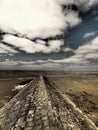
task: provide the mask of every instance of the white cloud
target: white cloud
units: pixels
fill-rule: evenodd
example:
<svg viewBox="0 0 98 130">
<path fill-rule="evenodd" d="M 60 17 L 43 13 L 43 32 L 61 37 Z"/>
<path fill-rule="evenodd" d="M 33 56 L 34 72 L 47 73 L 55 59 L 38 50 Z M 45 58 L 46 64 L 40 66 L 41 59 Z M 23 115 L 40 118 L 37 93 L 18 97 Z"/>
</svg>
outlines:
<svg viewBox="0 0 98 130">
<path fill-rule="evenodd" d="M 71 65 L 70 63 L 72 62 L 66 62 L 69 64 L 67 64 L 64 62 L 55 62 L 53 61 L 52 63 L 52 60 L 42 61 L 38 61 L 42 63 L 40 64 L 36 61 L 37 62 L 32 61 L 28 62 L 24 61 L 26 62 L 22 61 L 16 61 L 10 60 L 7 60 L 0 62 L 0 68 L 5 69 L 5 68 L 10 69 L 16 69 L 20 70 L 18 69 L 22 70 L 20 69 L 27 70 L 49 70 L 47 71 L 51 70 L 55 71 L 55 70 L 59 71 L 57 70 L 61 71 L 61 70 L 65 71 L 63 70 L 68 71 L 72 70 L 75 71 L 82 71 L 86 72 L 88 71 L 92 72 L 98 70 L 98 64 L 95 65 L 94 63 L 92 67 L 92 64 L 87 64 L 87 61 L 85 61 L 85 63 L 83 59 L 84 64 L 80 64 L 79 62 L 79 64 L 75 64 L 73 61 Z M 77 62 L 80 61 L 76 59 L 75 58 L 75 62 L 77 60 Z"/>
<path fill-rule="evenodd" d="M 88 43 L 81 46 L 75 51 L 74 50 L 75 55 L 70 57 L 66 59 L 63 59 L 64 62 L 67 63 L 81 64 L 85 64 L 83 65 L 90 63 L 89 59 L 95 59 L 93 60 L 98 59 L 98 35 L 97 37 L 90 41 Z"/>
<path fill-rule="evenodd" d="M 39 0 L 16 0 L 1 0 L 0 3 L 0 28 L 5 31 L 8 32 L 14 33 L 18 33 L 21 35 L 23 35 L 31 38 L 38 37 L 45 38 L 50 36 L 54 36 L 63 33 L 62 30 L 65 30 L 68 26 L 72 27 L 75 26 L 81 22 L 81 20 L 78 15 L 78 12 L 71 11 L 65 10 L 65 12 L 62 12 L 62 4 L 66 5 L 69 4 L 74 4 L 78 6 L 78 8 L 82 10 L 82 11 L 86 10 L 92 6 L 96 4 L 98 4 L 98 1 L 96 0 Z M 68 24 L 69 22 L 69 26 Z"/>
<path fill-rule="evenodd" d="M 95 20 L 98 21 L 98 17 L 96 17 Z"/>
<path fill-rule="evenodd" d="M 97 32 L 88 32 L 90 33 L 86 33 L 84 36 L 84 39 L 87 39 L 94 36 L 96 33 Z"/>
<path fill-rule="evenodd" d="M 96 0 L 89 0 L 89 4 L 87 5 L 91 6 L 96 5 L 98 4 L 98 1 Z"/>
<path fill-rule="evenodd" d="M 61 50 L 61 46 L 65 43 L 61 40 L 52 40 L 47 43 L 49 45 L 46 45 L 46 42 L 39 40 L 37 40 L 37 43 L 31 41 L 23 38 L 19 38 L 11 35 L 4 35 L 3 39 L 5 39 L 3 41 L 8 43 L 9 44 L 19 48 L 21 50 L 26 52 L 27 53 L 32 53 L 41 52 L 45 53 L 58 52 Z"/>
<path fill-rule="evenodd" d="M 8 47 L 8 46 L 1 43 L 0 44 L 0 54 L 9 54 L 9 55 L 13 54 L 18 53 L 17 51 L 10 47 Z"/>
<path fill-rule="evenodd" d="M 47 48 L 50 52 L 51 50 L 55 52 L 59 52 L 61 50 L 61 46 L 64 45 L 64 41 L 60 40 L 50 40 L 52 41 L 48 42 L 49 47 Z"/>
<path fill-rule="evenodd" d="M 76 25 L 81 21 L 77 13 L 72 12 L 68 12 L 66 17 L 62 11 L 62 5 L 61 7 L 62 0 L 61 2 L 58 0 L 51 0 L 53 1 L 47 0 L 20 0 L 22 1 L 18 0 L 2 0 L 4 1 L 0 1 L 0 28 L 5 31 L 14 33 L 16 32 L 31 38 L 38 37 L 45 37 L 54 36 L 58 34 L 61 34 L 64 29 L 68 27 L 68 24 L 66 23 L 70 23 L 71 27 Z M 65 0 L 65 4 L 66 2 L 66 0 Z"/>
<path fill-rule="evenodd" d="M 75 54 L 74 55 L 69 57 L 70 58 L 66 58 L 57 60 L 53 59 L 55 60 L 50 59 L 44 60 L 39 60 L 28 62 L 15 62 L 18 64 L 24 64 L 29 65 L 37 63 L 46 64 L 50 63 L 54 63 L 58 64 L 57 63 L 61 64 L 65 63 L 70 64 L 74 64 L 78 65 L 79 64 L 86 65 L 90 63 L 90 59 L 96 60 L 97 58 L 98 60 L 98 37 L 95 38 L 89 42 L 79 47 L 77 50 L 73 51 L 73 50 L 69 48 L 65 48 L 65 52 L 70 51 L 71 51 Z M 22 38 L 17 38 L 13 36 L 7 35 L 7 37 L 3 38 L 9 43 L 15 44 L 17 48 L 18 47 L 22 50 L 29 52 L 27 53 L 41 52 L 45 53 L 49 53 L 54 51 L 55 52 L 59 51 L 60 48 L 63 44 L 63 42 L 58 40 L 50 41 L 48 44 L 48 46 L 43 42 L 39 40 L 37 44 L 35 43 L 30 42 L 32 41 L 21 39 Z M 27 43 L 22 45 L 22 43 L 26 42 L 24 43 Z M 14 42 L 15 40 L 16 42 L 16 43 Z M 11 39 L 14 38 L 16 39 Z M 18 39 L 19 41 L 16 40 Z"/>
<path fill-rule="evenodd" d="M 65 52 L 73 52 L 74 54 L 74 50 L 68 47 L 67 47 L 62 50 Z"/>
<path fill-rule="evenodd" d="M 79 11 L 80 10 L 84 12 L 88 11 L 92 6 L 93 8 L 93 6 L 98 4 L 98 0 L 73 0 L 73 3 L 79 7 Z"/>
<path fill-rule="evenodd" d="M 98 59 L 98 54 L 96 53 L 89 53 L 85 55 L 85 58 L 90 59 L 95 59 L 93 60 Z"/>
<path fill-rule="evenodd" d="M 79 47 L 77 50 L 73 51 L 74 53 L 74 55 L 69 57 L 69 58 L 60 59 L 58 60 L 54 60 L 48 59 L 48 62 L 61 63 L 74 64 L 78 65 L 79 64 L 85 65 L 89 64 L 90 66 L 90 59 L 96 60 L 97 58 L 98 60 L 98 36 L 89 42 Z M 66 52 L 66 49 L 65 50 Z"/>
<path fill-rule="evenodd" d="M 24 51 L 28 53 L 34 53 L 39 52 L 46 53 L 57 52 L 61 51 L 61 47 L 64 43 L 62 42 L 64 41 L 56 40 L 49 41 L 48 46 L 46 46 L 46 42 L 39 40 L 36 41 L 36 43 L 30 41 L 25 39 L 27 37 L 31 39 L 34 38 L 38 37 L 42 38 L 53 37 L 57 35 L 63 34 L 63 31 L 69 27 L 73 27 L 80 23 L 81 21 L 80 17 L 78 16 L 78 12 L 71 11 L 67 10 L 64 11 L 66 12 L 62 12 L 62 4 L 68 4 L 70 3 L 65 0 L 51 0 L 53 1 L 47 0 L 20 0 L 22 1 L 18 0 L 2 0 L 4 1 L 0 1 L 0 29 L 6 32 L 10 33 L 15 34 L 15 33 L 21 36 L 22 36 L 22 38 L 18 38 L 14 36 L 9 35 L 5 35 L 3 38 L 3 41 L 7 42 L 12 45 L 16 47 L 19 47 L 19 49 Z"/>
<path fill-rule="evenodd" d="M 80 12 L 66 9 L 63 13 L 62 8 L 62 4 L 66 5 L 69 4 L 73 4 L 77 6 L 80 11 L 85 12 L 95 5 L 98 4 L 98 0 L 1 0 L 0 3 L 0 30 L 2 30 L 9 33 L 18 34 L 21 36 L 25 36 L 21 38 L 11 35 L 12 34 L 7 34 L 3 36 L 3 41 L 21 50 L 26 52 L 27 53 L 40 53 L 38 52 L 46 53 L 57 52 L 61 51 L 61 45 L 62 47 L 65 43 L 61 40 L 50 40 L 48 43 L 43 40 L 36 40 L 36 42 L 33 42 L 25 38 L 27 37 L 31 39 L 36 37 L 43 38 L 53 37 L 57 35 L 63 34 L 63 31 L 67 29 L 68 27 L 72 28 L 79 24 L 82 21 L 78 14 Z M 76 54 L 74 54 L 74 55 L 64 59 L 56 60 L 47 59 L 46 61 L 42 61 L 40 60 L 35 62 L 39 62 L 37 63 L 43 62 L 43 68 L 47 66 L 50 62 L 50 65 L 52 68 L 54 64 L 51 63 L 52 62 L 56 64 L 66 63 L 71 64 L 69 63 L 78 64 L 88 64 L 90 58 L 97 59 L 98 57 L 98 53 L 97 55 L 98 49 L 98 37 L 97 37 L 89 43 L 85 45 L 81 46 L 75 51 L 74 51 L 70 48 L 64 48 L 63 52 L 67 52 L 70 51 Z M 0 43 L 0 53 L 3 54 L 14 54 L 18 53 L 17 51 L 10 47 L 6 45 L 4 45 Z M 18 65 L 19 63 L 19 62 L 12 61 L 6 60 L 4 64 L 11 63 L 8 65 Z M 84 38 L 88 38 L 95 35 L 93 31 L 84 35 Z M 20 63 L 21 64 L 27 65 L 26 61 L 25 63 L 21 62 Z M 29 62 L 28 64 L 32 65 L 32 61 L 31 63 Z M 0 64 L 4 65 L 3 64 L 3 63 L 0 63 Z M 97 21 L 97 16 L 96 19 Z"/>
<path fill-rule="evenodd" d="M 37 63 L 33 61 L 29 62 L 17 61 L 10 60 L 6 60 L 8 61 L 4 61 L 0 62 L 0 68 L 4 68 L 3 69 L 7 67 L 7 68 L 14 69 L 14 68 L 17 69 L 26 69 L 30 70 L 28 69 L 32 70 L 30 69 L 35 70 L 58 70 L 59 67 L 59 70 L 63 70 L 62 65 L 63 64 L 58 63 L 44 62 L 41 64 L 35 64 Z"/>
</svg>

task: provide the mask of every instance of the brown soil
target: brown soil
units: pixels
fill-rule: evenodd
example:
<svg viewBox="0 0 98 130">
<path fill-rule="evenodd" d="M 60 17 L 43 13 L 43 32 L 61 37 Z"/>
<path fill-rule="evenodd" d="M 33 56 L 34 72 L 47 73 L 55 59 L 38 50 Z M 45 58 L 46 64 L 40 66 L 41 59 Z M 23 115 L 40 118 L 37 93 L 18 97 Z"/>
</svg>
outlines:
<svg viewBox="0 0 98 130">
<path fill-rule="evenodd" d="M 52 76 L 50 74 L 49 79 L 51 80 L 55 83 L 58 88 L 58 89 L 62 91 L 62 93 L 67 94 L 67 95 L 77 106 L 78 107 L 96 124 L 97 127 L 98 125 L 98 76 L 94 75 L 58 75 Z M 26 78 L 0 78 L 0 107 L 1 107 L 8 102 L 12 95 L 12 91 L 11 91 L 15 86 L 16 85 L 22 81 L 26 80 L 24 79 Z"/>
<path fill-rule="evenodd" d="M 12 93 L 12 91 L 15 87 L 16 85 L 26 83 L 27 79 L 29 82 L 28 78 L 1 78 L 0 81 L 0 107 L 4 106 L 12 97 L 13 96 L 18 92 L 14 91 Z"/>
<path fill-rule="evenodd" d="M 92 75 L 76 75 L 78 76 L 74 75 L 76 76 L 50 76 L 50 78 L 63 93 L 68 95 L 68 96 L 77 106 L 78 107 L 96 124 L 97 127 L 98 125 L 98 76 Z"/>
</svg>

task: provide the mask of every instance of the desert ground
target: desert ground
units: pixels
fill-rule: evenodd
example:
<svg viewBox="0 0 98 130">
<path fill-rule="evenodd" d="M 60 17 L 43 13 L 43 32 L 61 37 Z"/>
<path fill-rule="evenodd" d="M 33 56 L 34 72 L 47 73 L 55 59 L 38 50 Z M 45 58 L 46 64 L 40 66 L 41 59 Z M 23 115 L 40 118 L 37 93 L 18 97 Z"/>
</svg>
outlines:
<svg viewBox="0 0 98 130">
<path fill-rule="evenodd" d="M 23 78 L 22 76 L 21 78 L 15 77 L 17 78 L 13 77 L 15 78 L 1 78 L 0 81 L 0 108 L 6 104 L 18 91 L 15 90 L 14 92 L 15 86 L 16 86 L 20 84 L 24 84 L 33 78 L 31 77 L 27 77 Z"/>
<path fill-rule="evenodd" d="M 98 75 L 84 75 L 80 74 L 82 75 L 62 75 L 54 76 L 50 76 L 50 78 L 56 85 L 59 89 L 60 90 L 65 94 L 67 94 L 67 95 L 76 105 L 78 107 L 96 124 L 97 127 L 98 125 Z"/>
<path fill-rule="evenodd" d="M 92 74 L 93 75 L 87 74 L 54 74 L 50 74 L 46 76 L 57 86 L 57 87 L 63 94 L 67 95 L 70 99 L 71 100 L 76 104 L 76 106 L 82 110 L 84 114 L 86 114 L 96 125 L 98 128 L 98 75 Z M 4 106 L 15 94 L 14 92 L 14 95 L 12 90 L 16 87 L 15 86 L 22 83 L 26 83 L 23 81 L 26 81 L 33 78 L 34 75 L 27 75 L 27 77 L 22 75 L 21 76 L 17 74 L 17 76 L 16 77 L 11 75 L 9 79 L 7 75 L 4 79 L 4 75 L 3 78 L 0 78 L 0 107 Z"/>
</svg>

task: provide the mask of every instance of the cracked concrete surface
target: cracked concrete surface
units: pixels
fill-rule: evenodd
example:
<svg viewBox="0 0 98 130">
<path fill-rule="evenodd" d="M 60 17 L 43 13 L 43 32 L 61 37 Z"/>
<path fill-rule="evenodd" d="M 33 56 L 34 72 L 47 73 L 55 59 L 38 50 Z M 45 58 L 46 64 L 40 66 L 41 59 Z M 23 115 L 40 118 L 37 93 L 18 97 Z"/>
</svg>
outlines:
<svg viewBox="0 0 98 130">
<path fill-rule="evenodd" d="M 56 87 L 55 84 L 46 77 L 41 76 L 37 76 L 39 77 L 36 77 L 15 96 L 2 108 L 0 110 L 0 130 L 97 130 L 97 128 L 91 120 L 90 120 L 77 108 L 76 107 L 73 102 L 70 101 L 67 96 L 62 94 Z"/>
</svg>

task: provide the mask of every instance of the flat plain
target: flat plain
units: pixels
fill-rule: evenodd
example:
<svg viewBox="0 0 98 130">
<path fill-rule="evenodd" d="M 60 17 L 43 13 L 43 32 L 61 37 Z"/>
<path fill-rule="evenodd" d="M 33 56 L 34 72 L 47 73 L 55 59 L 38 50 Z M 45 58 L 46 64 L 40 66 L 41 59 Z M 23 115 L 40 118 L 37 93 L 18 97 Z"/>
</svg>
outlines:
<svg viewBox="0 0 98 130">
<path fill-rule="evenodd" d="M 55 84 L 59 90 L 63 92 L 63 94 L 65 94 L 75 103 L 77 107 L 81 109 L 84 113 L 85 114 L 96 124 L 97 127 L 98 125 L 98 75 L 89 75 L 80 74 L 76 75 L 62 75 L 54 76 L 50 76 L 50 78 Z"/>
<path fill-rule="evenodd" d="M 59 73 L 61 74 L 55 73 L 57 74 L 52 73 L 46 74 L 46 73 L 42 75 L 47 75 L 48 78 L 55 84 L 58 89 L 59 90 L 64 94 L 68 96 L 70 100 L 72 100 L 80 110 L 92 120 L 96 125 L 98 128 L 98 75 L 94 74 L 90 75 L 91 74 L 65 74 Z M 12 91 L 16 85 L 20 84 L 22 82 L 27 80 L 28 79 L 33 79 L 38 73 L 31 74 L 31 72 L 27 74 L 26 72 L 25 75 L 22 71 L 21 73 L 16 74 L 12 73 L 9 77 L 9 74 L 0 78 L 0 107 L 4 106 L 12 97 L 13 96 L 14 96 Z"/>
</svg>

